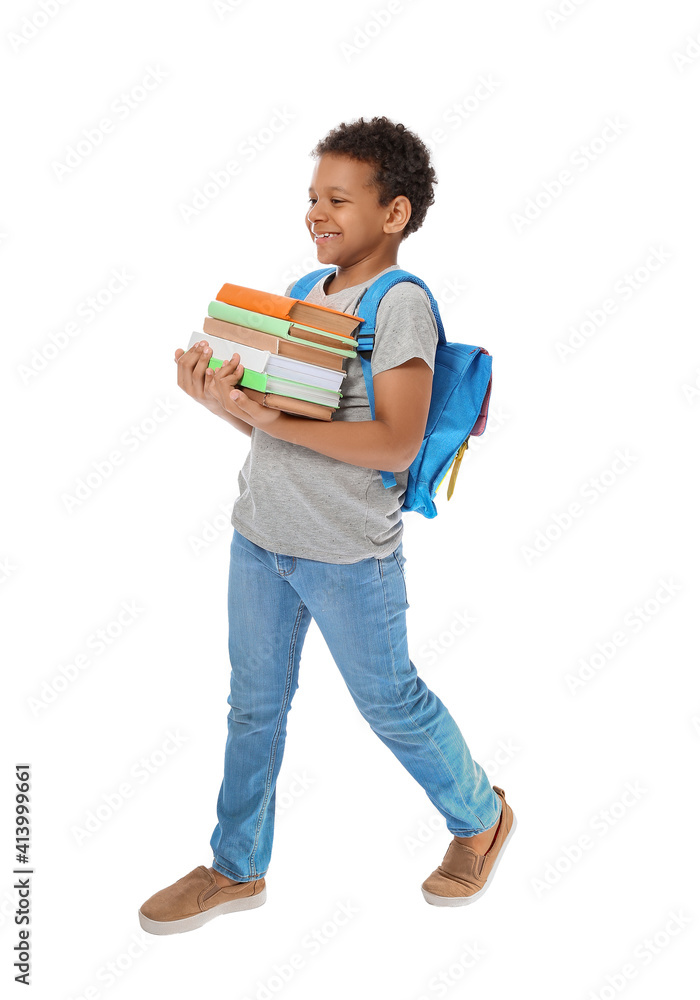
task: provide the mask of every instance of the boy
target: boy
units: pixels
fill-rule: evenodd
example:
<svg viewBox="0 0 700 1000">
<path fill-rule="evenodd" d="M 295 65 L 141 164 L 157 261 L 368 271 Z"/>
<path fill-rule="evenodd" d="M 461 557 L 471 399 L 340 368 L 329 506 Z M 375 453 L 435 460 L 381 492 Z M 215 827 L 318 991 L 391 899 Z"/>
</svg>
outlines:
<svg viewBox="0 0 700 1000">
<path fill-rule="evenodd" d="M 234 505 L 229 584 L 229 651 L 232 669 L 224 773 L 217 804 L 218 822 L 211 838 L 213 866 L 200 866 L 148 899 L 139 912 L 140 925 L 152 933 L 164 934 L 193 929 L 218 914 L 262 905 L 274 827 L 275 787 L 283 756 L 288 712 L 297 687 L 301 648 L 312 617 L 317 622 L 354 701 L 373 730 L 423 787 L 454 835 L 442 863 L 421 885 L 425 900 L 436 905 L 462 905 L 482 896 L 516 821 L 501 788 L 491 788 L 484 771 L 472 758 L 452 715 L 420 678 L 408 655 L 405 614 L 408 607 L 401 511 L 409 467 L 421 447 L 429 409 L 438 329 L 424 289 L 405 281 L 389 289 L 379 305 L 372 360 L 376 418 L 372 420 L 359 357 L 347 359 L 341 406 L 330 423 L 296 416 L 258 404 L 236 387 L 243 373 L 238 354 L 214 373 L 206 367 L 211 353 L 203 341 L 187 352 L 177 349 L 178 384 L 197 401 L 251 437 L 251 448 L 238 477 L 239 495 Z M 361 296 L 377 275 L 396 268 L 400 242 L 422 225 L 437 181 L 425 144 L 403 126 L 383 117 L 341 124 L 316 145 L 306 221 L 321 264 L 336 266 L 336 272 L 314 286 L 307 300 L 361 315 Z M 386 490 L 378 470 L 394 471 L 397 484 Z M 256 627 L 261 615 L 269 623 L 265 631 Z"/>
</svg>

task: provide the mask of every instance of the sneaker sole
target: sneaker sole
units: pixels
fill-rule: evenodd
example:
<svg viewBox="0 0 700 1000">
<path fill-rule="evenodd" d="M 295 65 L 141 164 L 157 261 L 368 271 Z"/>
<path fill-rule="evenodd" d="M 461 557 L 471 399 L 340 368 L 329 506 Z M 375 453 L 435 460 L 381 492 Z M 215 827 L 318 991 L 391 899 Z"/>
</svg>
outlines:
<svg viewBox="0 0 700 1000">
<path fill-rule="evenodd" d="M 146 932 L 157 935 L 165 935 L 184 932 L 196 929 L 219 915 L 236 911 L 256 908 L 266 903 L 266 886 L 258 894 L 251 896 L 234 899 L 211 908 L 211 909 L 189 917 L 170 921 L 156 921 L 146 917 L 139 909 L 138 914 L 140 925 Z"/>
<path fill-rule="evenodd" d="M 485 892 L 492 882 L 493 876 L 497 869 L 506 847 L 516 828 L 517 824 L 515 814 L 513 814 L 513 822 L 510 830 L 504 840 L 498 855 L 484 886 L 476 892 L 468 896 L 447 897 L 434 894 L 422 888 L 423 895 L 427 902 L 433 905 L 442 906 L 457 906 L 466 905 L 480 898 Z"/>
</svg>

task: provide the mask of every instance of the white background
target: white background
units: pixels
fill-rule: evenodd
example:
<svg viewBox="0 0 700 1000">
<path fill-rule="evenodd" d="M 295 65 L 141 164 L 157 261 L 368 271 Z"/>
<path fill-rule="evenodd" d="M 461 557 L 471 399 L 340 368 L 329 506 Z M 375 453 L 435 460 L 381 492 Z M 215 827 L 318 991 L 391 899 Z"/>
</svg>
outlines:
<svg viewBox="0 0 700 1000">
<path fill-rule="evenodd" d="M 567 998 L 688 996 L 698 948 L 697 763 L 700 746 L 697 633 L 699 387 L 698 296 L 700 16 L 690 0 L 591 2 L 515 2 L 460 4 L 418 0 L 354 6 L 323 3 L 49 2 L 3 4 L 1 234 L 3 465 L 0 607 L 6 648 L 0 897 L 3 980 L 13 977 L 13 764 L 32 763 L 32 996 L 54 1000 L 83 997 L 402 998 L 450 996 Z M 282 292 L 293 277 L 318 266 L 304 223 L 313 145 L 339 122 L 386 113 L 432 145 L 439 185 L 424 225 L 402 245 L 399 264 L 424 278 L 441 304 L 448 339 L 485 346 L 495 358 L 489 428 L 466 454 L 452 500 L 440 489 L 436 520 L 405 514 L 410 649 L 418 671 L 454 714 L 475 757 L 512 802 L 519 824 L 487 895 L 469 907 L 427 906 L 419 885 L 443 858 L 451 836 L 425 794 L 359 716 L 314 622 L 307 637 L 277 793 L 278 811 L 266 906 L 214 920 L 193 933 L 158 939 L 141 933 L 136 910 L 147 897 L 200 864 L 208 865 L 226 731 L 228 676 L 226 601 L 231 507 L 250 440 L 198 406 L 177 387 L 173 350 L 185 345 L 225 280 Z M 125 783 L 130 795 L 86 836 L 87 818 Z M 242 168 L 223 185 L 220 172 L 234 159 Z M 174 754 L 161 750 L 170 732 L 183 742 Z M 154 773 L 137 779 L 133 768 L 144 757 Z M 94 647 L 99 629 L 110 629 L 107 646 Z M 138 610 L 115 626 L 125 604 Z M 576 329 L 579 346 L 561 355 Z M 281 112 L 285 128 L 265 131 Z"/>
</svg>

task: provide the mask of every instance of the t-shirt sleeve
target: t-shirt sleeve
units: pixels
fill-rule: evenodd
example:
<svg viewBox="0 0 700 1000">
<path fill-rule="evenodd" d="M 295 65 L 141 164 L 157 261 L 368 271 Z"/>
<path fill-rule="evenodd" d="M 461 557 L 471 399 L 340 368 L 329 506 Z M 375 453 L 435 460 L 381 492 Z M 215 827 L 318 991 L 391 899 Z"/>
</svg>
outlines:
<svg viewBox="0 0 700 1000">
<path fill-rule="evenodd" d="M 288 297 L 291 291 L 291 290 L 296 282 L 297 281 L 294 281 L 288 285 L 285 292 L 283 294 Z"/>
<path fill-rule="evenodd" d="M 371 358 L 372 376 L 376 375 L 391 368 L 396 367 L 415 357 L 423 359 L 433 372 L 438 338 L 437 324 L 427 295 L 424 289 L 412 282 L 401 282 L 391 287 L 380 302 L 377 313 L 374 348 Z M 358 309 L 360 316 L 362 311 L 360 302 Z"/>
</svg>

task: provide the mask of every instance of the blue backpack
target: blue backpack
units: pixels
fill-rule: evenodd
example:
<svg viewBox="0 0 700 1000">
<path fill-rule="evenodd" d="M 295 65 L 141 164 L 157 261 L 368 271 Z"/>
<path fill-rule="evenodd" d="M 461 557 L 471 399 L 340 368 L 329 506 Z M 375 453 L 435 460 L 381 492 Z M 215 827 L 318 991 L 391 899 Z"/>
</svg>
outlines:
<svg viewBox="0 0 700 1000">
<path fill-rule="evenodd" d="M 492 357 L 484 348 L 458 343 L 447 343 L 437 304 L 429 289 L 420 278 L 404 270 L 393 270 L 382 275 L 371 283 L 361 297 L 361 315 L 365 319 L 353 335 L 358 342 L 357 354 L 361 359 L 371 413 L 374 420 L 374 393 L 370 359 L 374 343 L 377 308 L 384 294 L 394 285 L 403 281 L 413 281 L 426 291 L 437 323 L 438 332 L 431 400 L 424 438 L 419 452 L 409 468 L 407 488 L 401 511 L 418 511 L 429 519 L 438 514 L 433 498 L 452 465 L 452 474 L 448 485 L 447 500 L 451 498 L 462 457 L 468 446 L 469 436 L 481 436 L 486 426 L 491 388 Z M 334 266 L 313 271 L 298 280 L 289 292 L 289 297 L 304 300 L 318 280 L 336 271 Z M 385 489 L 397 485 L 393 473 L 380 470 Z"/>
</svg>

